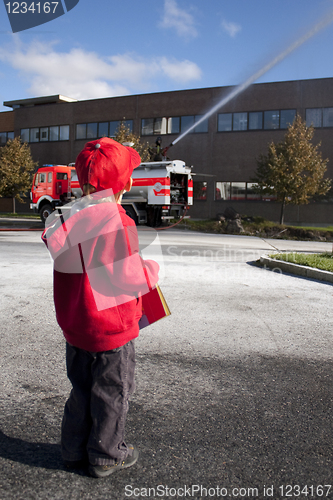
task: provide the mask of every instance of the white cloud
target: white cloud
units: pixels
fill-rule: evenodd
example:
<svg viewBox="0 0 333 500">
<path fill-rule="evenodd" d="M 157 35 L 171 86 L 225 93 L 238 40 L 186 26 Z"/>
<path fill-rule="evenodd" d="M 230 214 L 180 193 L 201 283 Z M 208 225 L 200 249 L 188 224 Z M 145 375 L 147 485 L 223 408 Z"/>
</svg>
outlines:
<svg viewBox="0 0 333 500">
<path fill-rule="evenodd" d="M 196 37 L 198 35 L 197 31 L 195 27 L 195 22 L 193 16 L 189 12 L 178 7 L 176 0 L 165 0 L 164 5 L 164 9 L 163 18 L 160 24 L 161 27 L 176 30 L 177 35 L 188 39 Z"/>
<path fill-rule="evenodd" d="M 172 79 L 181 83 L 186 83 L 187 81 L 200 79 L 201 75 L 201 71 L 199 67 L 194 63 L 190 61 L 186 60 L 185 61 L 169 60 L 163 56 L 160 61 L 160 65 L 165 75 Z"/>
<path fill-rule="evenodd" d="M 165 57 L 159 58 L 143 58 L 133 54 L 121 54 L 103 57 L 94 52 L 88 52 L 76 47 L 66 52 L 56 52 L 56 43 L 42 44 L 38 42 L 33 42 L 29 45 L 18 42 L 13 46 L 0 48 L 0 60 L 19 71 L 21 76 L 29 86 L 29 94 L 35 96 L 57 94 L 62 94 L 78 99 L 84 99 L 123 95 L 145 91 L 150 91 L 159 79 L 166 78 L 174 82 L 182 84 L 199 79 L 201 75 L 201 69 L 194 63 L 187 60 L 181 61 Z"/>
<path fill-rule="evenodd" d="M 225 20 L 222 21 L 222 26 L 224 30 L 230 37 L 234 38 L 241 30 L 242 29 L 240 25 L 232 22 L 228 22 Z"/>
</svg>

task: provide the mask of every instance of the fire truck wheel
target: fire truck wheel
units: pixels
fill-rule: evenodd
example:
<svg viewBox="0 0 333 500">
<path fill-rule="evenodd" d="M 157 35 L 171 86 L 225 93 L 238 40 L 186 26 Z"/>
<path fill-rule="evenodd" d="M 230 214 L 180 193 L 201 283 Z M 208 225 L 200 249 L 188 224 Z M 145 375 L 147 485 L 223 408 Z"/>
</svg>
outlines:
<svg viewBox="0 0 333 500">
<path fill-rule="evenodd" d="M 134 210 L 133 207 L 129 206 L 124 206 L 126 213 L 129 217 L 133 219 L 136 225 L 138 224 L 138 219 L 137 215 Z"/>
<path fill-rule="evenodd" d="M 43 206 L 39 212 L 42 222 L 45 222 L 47 218 L 52 212 L 52 206 L 49 204 L 47 204 Z"/>
</svg>

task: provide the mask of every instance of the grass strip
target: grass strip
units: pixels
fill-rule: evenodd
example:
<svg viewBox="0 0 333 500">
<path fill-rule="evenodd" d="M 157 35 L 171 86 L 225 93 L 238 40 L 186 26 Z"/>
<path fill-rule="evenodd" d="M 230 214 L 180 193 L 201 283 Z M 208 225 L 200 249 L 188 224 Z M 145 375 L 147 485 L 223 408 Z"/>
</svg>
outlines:
<svg viewBox="0 0 333 500">
<path fill-rule="evenodd" d="M 310 254 L 298 253 L 295 252 L 291 253 L 287 253 L 273 254 L 268 256 L 274 259 L 292 263 L 310 267 L 327 271 L 333 272 L 333 253 L 328 252 L 320 254 Z"/>
<path fill-rule="evenodd" d="M 18 213 L 0 213 L 0 218 L 18 218 L 35 219 L 40 220 L 40 216 L 36 214 Z"/>
</svg>

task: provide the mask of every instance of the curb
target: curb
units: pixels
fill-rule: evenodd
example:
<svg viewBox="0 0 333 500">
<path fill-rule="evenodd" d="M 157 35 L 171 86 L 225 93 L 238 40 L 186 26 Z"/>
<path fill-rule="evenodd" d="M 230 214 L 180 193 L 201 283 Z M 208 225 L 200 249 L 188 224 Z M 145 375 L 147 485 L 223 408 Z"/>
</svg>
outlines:
<svg viewBox="0 0 333 500">
<path fill-rule="evenodd" d="M 40 221 L 35 219 L 13 218 L 0 218 L 0 231 L 44 231 L 45 225 Z"/>
<path fill-rule="evenodd" d="M 287 273 L 292 274 L 306 278 L 333 283 L 333 273 L 328 271 L 322 270 L 288 262 L 283 261 L 275 259 L 265 256 L 260 256 L 260 264 L 265 267 L 272 269 L 279 269 L 283 272 Z"/>
</svg>

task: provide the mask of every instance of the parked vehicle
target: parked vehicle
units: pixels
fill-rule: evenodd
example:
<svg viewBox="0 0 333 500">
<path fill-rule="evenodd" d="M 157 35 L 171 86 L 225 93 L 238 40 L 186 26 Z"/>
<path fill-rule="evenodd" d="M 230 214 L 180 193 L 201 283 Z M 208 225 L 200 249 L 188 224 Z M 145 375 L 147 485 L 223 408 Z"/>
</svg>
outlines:
<svg viewBox="0 0 333 500">
<path fill-rule="evenodd" d="M 122 204 L 129 216 L 133 218 L 137 224 L 147 224 L 153 227 L 159 226 L 165 220 L 183 217 L 188 207 L 193 204 L 193 182 L 191 174 L 191 167 L 186 166 L 184 162 L 179 160 L 166 160 L 164 161 L 143 163 L 132 172 L 133 184 L 131 191 L 123 195 Z M 45 165 L 39 169 L 34 176 L 30 195 L 31 199 L 30 208 L 39 213 L 43 223 L 53 210 L 82 196 L 74 164 L 70 165 Z"/>
</svg>

